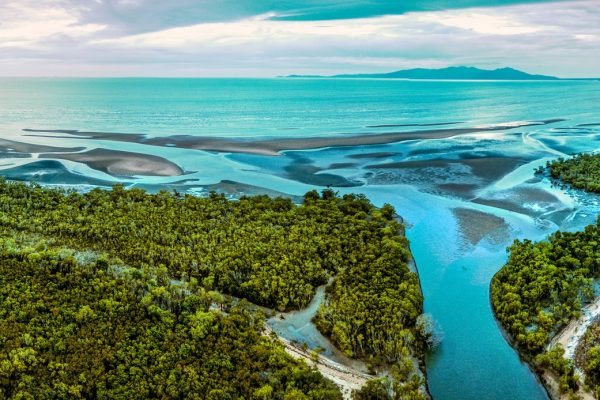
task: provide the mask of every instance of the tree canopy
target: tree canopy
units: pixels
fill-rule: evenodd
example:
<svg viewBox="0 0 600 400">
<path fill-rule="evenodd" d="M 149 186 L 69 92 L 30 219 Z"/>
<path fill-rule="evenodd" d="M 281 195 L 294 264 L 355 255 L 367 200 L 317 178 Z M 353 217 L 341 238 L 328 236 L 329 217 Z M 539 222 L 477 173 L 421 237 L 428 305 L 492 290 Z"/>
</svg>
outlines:
<svg viewBox="0 0 600 400">
<path fill-rule="evenodd" d="M 591 192 L 600 193 L 600 154 L 579 154 L 569 159 L 561 158 L 552 162 L 548 162 L 546 166 L 549 171 L 551 177 L 571 185 L 576 188 L 585 190 Z"/>
<path fill-rule="evenodd" d="M 261 316 L 239 307 L 229 308 L 226 313 L 212 309 L 215 299 L 214 294 L 192 284 L 172 285 L 165 269 L 151 273 L 136 269 L 110 266 L 106 260 L 101 258 L 83 264 L 76 259 L 81 256 L 64 249 L 44 249 L 48 243 L 41 242 L 33 249 L 15 249 L 14 241 L 1 239 L 0 247 L 0 397 L 19 399 L 235 399 L 283 399 L 298 393 L 316 399 L 342 399 L 339 390 L 303 362 L 296 361 L 286 354 L 279 342 L 261 334 L 263 321 Z"/>
<path fill-rule="evenodd" d="M 311 387 L 272 380 L 265 366 L 254 364 L 279 348 L 259 338 L 263 320 L 252 312 L 236 309 L 225 315 L 208 310 L 208 292 L 214 300 L 221 293 L 245 299 L 257 304 L 282 310 L 303 308 L 311 301 L 317 287 L 333 280 L 316 320 L 317 327 L 348 355 L 365 359 L 374 364 L 392 367 L 403 386 L 397 386 L 395 393 L 412 393 L 416 399 L 423 385 L 416 363 L 421 357 L 426 337 L 415 325 L 423 304 L 417 275 L 408 268 L 409 251 L 402 224 L 395 219 L 395 210 L 389 204 L 378 210 L 362 195 L 338 195 L 331 190 L 307 192 L 302 205 L 295 205 L 288 199 L 263 196 L 243 197 L 235 201 L 214 193 L 205 198 L 162 191 L 156 194 L 117 185 L 111 190 L 96 189 L 83 193 L 0 180 L 0 237 L 36 237 L 43 241 L 42 251 L 31 251 L 26 258 L 37 259 L 24 267 L 7 260 L 2 268 L 26 269 L 25 281 L 39 280 L 32 295 L 35 304 L 57 303 L 52 310 L 70 309 L 68 317 L 39 322 L 71 333 L 81 321 L 93 321 L 108 332 L 146 340 L 175 340 L 165 331 L 178 329 L 198 333 L 196 346 L 203 346 L 210 334 L 233 324 L 231 337 L 240 336 L 239 347 L 254 346 L 247 360 L 230 358 L 223 368 L 237 369 L 238 361 L 253 365 L 263 379 L 248 381 L 250 373 L 235 377 L 225 374 L 218 379 L 241 379 L 248 388 L 243 398 L 293 398 L 313 391 L 312 398 L 336 398 L 329 385 L 280 354 L 282 369 L 296 383 L 293 367 L 311 383 Z M 56 256 L 45 254 L 44 245 L 72 249 L 80 254 L 104 253 L 113 264 L 135 272 L 135 277 L 107 274 L 105 266 L 82 266 L 69 258 L 60 258 L 58 278 L 65 280 L 45 288 L 42 277 L 35 274 L 36 265 Z M 160 367 L 172 372 L 184 367 L 175 356 L 166 355 L 172 349 L 160 341 L 144 354 L 163 362 Z M 105 301 L 128 302 L 127 310 L 137 313 L 130 321 L 120 314 L 121 319 L 96 321 Z M 168 321 L 162 334 L 153 333 L 148 321 L 164 317 Z M 47 338 L 43 342 L 48 360 L 65 350 L 60 345 L 48 344 Z M 113 353 L 123 336 L 104 346 L 100 342 L 94 352 Z M 184 318 L 185 305 L 194 296 L 200 296 L 202 307 L 194 309 Z M 25 324 L 18 335 L 31 335 L 44 329 Z M 215 369 L 205 372 L 199 381 L 217 379 Z M 90 325 L 90 343 L 81 352 L 92 351 L 92 342 L 98 340 Z M 214 398 L 238 398 L 239 392 L 219 393 Z M 3 382 L 19 385 L 19 380 L 10 375 Z M 77 274 L 85 276 L 81 284 L 71 284 Z M 132 391 L 161 397 L 158 391 L 144 392 L 137 388 Z M 239 348 L 220 348 L 226 356 Z M 81 385 L 69 374 L 68 385 Z M 87 289 L 99 297 L 88 298 L 83 294 Z M 102 354 L 92 353 L 91 358 L 103 361 Z M 14 302 L 30 302 L 26 298 L 15 297 Z M 134 365 L 123 362 L 130 374 Z M 1 310 L 10 305 L 1 298 Z M 110 286 L 105 293 L 94 287 Z M 96 375 L 85 375 L 96 383 Z M 205 361 L 207 356 L 200 354 L 197 359 Z M 186 323 L 202 324 L 203 329 Z M 139 365 L 143 372 L 152 370 Z"/>
<path fill-rule="evenodd" d="M 577 232 L 555 232 L 546 241 L 535 243 L 528 240 L 516 241 L 509 248 L 510 256 L 508 262 L 494 277 L 491 284 L 491 296 L 493 309 L 498 319 L 522 349 L 532 354 L 541 352 L 553 334 L 571 319 L 579 316 L 583 304 L 593 298 L 592 279 L 600 275 L 600 218 L 597 224 L 587 226 L 584 230 Z"/>
</svg>

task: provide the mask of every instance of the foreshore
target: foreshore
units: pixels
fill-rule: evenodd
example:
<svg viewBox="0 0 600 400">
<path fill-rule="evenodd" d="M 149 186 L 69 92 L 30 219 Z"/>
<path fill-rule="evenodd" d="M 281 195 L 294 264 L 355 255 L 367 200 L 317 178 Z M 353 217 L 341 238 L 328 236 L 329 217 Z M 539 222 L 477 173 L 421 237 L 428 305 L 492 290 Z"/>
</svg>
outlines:
<svg viewBox="0 0 600 400">
<path fill-rule="evenodd" d="M 363 133 L 331 136 L 327 137 L 314 137 L 249 140 L 214 137 L 183 135 L 175 135 L 160 137 L 148 137 L 144 134 L 69 130 L 33 129 L 22 129 L 30 136 L 38 136 L 50 138 L 74 138 L 117 141 L 144 144 L 163 147 L 173 147 L 217 152 L 240 153 L 269 156 L 278 156 L 283 151 L 319 149 L 329 147 L 345 147 L 386 144 L 410 140 L 441 139 L 460 135 L 489 132 L 504 131 L 521 127 L 540 125 L 545 125 L 561 121 L 557 118 L 552 120 L 515 122 L 488 126 L 417 130 L 400 132 L 370 133 Z M 70 136 L 57 136 L 61 134 Z"/>
</svg>

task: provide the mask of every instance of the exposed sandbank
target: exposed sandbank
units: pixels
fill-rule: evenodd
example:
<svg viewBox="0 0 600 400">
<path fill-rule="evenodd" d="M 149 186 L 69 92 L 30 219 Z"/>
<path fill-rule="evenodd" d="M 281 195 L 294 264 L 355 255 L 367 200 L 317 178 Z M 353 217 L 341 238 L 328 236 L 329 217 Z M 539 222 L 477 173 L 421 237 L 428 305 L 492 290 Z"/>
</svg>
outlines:
<svg viewBox="0 0 600 400">
<path fill-rule="evenodd" d="M 58 147 L 21 142 L 4 139 L 0 139 L 0 149 L 3 151 L 9 151 L 11 150 L 20 153 L 40 153 L 63 152 L 73 152 L 80 151 L 86 149 L 83 147 L 76 147 L 72 148 L 64 147 Z"/>
<path fill-rule="evenodd" d="M 129 152 L 106 149 L 95 149 L 79 153 L 61 153 L 41 154 L 40 158 L 62 159 L 86 164 L 91 168 L 107 173 L 114 176 L 132 176 L 136 175 L 151 176 L 176 176 L 181 175 L 185 172 L 178 165 L 161 157 L 152 155 Z"/>
<path fill-rule="evenodd" d="M 476 190 L 484 187 L 500 179 L 510 172 L 529 161 L 519 158 L 497 157 L 498 156 L 483 157 L 479 155 L 464 154 L 460 159 L 439 158 L 424 160 L 392 162 L 368 165 L 367 169 L 373 172 L 372 176 L 368 178 L 370 183 L 385 184 L 418 184 L 422 189 L 432 193 L 439 193 L 461 198 L 468 199 L 475 197 Z"/>
<path fill-rule="evenodd" d="M 433 167 L 444 169 L 450 168 L 451 164 L 457 164 L 466 166 L 470 168 L 472 174 L 481 178 L 489 182 L 500 178 L 513 170 L 519 166 L 529 162 L 526 160 L 517 158 L 499 157 L 479 157 L 467 158 L 454 159 L 440 158 L 428 160 L 408 161 L 396 162 L 381 164 L 376 164 L 368 166 L 369 169 L 420 169 Z"/>
<path fill-rule="evenodd" d="M 24 129 L 24 131 L 34 133 L 58 133 L 69 134 L 73 137 L 130 142 L 159 146 L 184 148 L 219 152 L 242 153 L 276 156 L 282 151 L 293 150 L 305 150 L 329 147 L 344 147 L 368 145 L 386 144 L 410 140 L 429 139 L 440 139 L 466 134 L 507 130 L 522 127 L 548 124 L 563 121 L 558 119 L 542 121 L 511 123 L 489 126 L 466 128 L 436 129 L 400 132 L 392 132 L 375 134 L 367 133 L 351 135 L 322 137 L 269 139 L 263 140 L 249 140 L 194 136 L 188 135 L 176 135 L 164 137 L 148 137 L 142 134 L 128 133 L 94 132 L 71 130 L 50 130 Z"/>
<path fill-rule="evenodd" d="M 365 127 L 369 128 L 378 128 L 399 127 L 419 127 L 438 126 L 453 125 L 461 123 L 462 122 L 447 122 L 443 123 L 431 123 L 419 124 L 415 123 L 411 124 L 391 124 L 369 125 Z"/>
<path fill-rule="evenodd" d="M 373 153 L 363 153 L 351 154 L 347 156 L 347 158 L 358 159 L 373 159 L 386 158 L 391 157 L 395 155 L 398 155 L 398 153 L 390 152 L 375 152 Z"/>
<path fill-rule="evenodd" d="M 523 187 L 512 189 L 508 191 L 497 193 L 492 197 L 473 198 L 472 202 L 490 206 L 534 217 L 553 212 L 560 211 L 562 204 L 558 198 L 545 190 L 533 187 Z"/>
<path fill-rule="evenodd" d="M 7 169 L 1 170 L 1 175 L 7 179 L 21 181 L 36 182 L 44 184 L 59 185 L 91 185 L 105 187 L 111 187 L 114 183 L 109 181 L 78 174 L 71 172 L 59 161 L 49 160 L 39 160 Z"/>
<path fill-rule="evenodd" d="M 479 185 L 468 183 L 449 183 L 443 184 L 436 185 L 436 189 L 440 190 L 444 194 L 446 194 L 463 199 L 469 199 L 473 198 L 475 192 L 479 187 Z"/>
</svg>

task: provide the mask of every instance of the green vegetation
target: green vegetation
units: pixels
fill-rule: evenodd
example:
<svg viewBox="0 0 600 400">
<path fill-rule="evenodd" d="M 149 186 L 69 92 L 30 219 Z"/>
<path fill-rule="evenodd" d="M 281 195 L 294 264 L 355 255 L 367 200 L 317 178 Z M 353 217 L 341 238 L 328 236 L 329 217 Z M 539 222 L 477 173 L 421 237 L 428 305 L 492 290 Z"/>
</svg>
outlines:
<svg viewBox="0 0 600 400">
<path fill-rule="evenodd" d="M 549 171 L 551 177 L 571 185 L 576 188 L 585 190 L 591 192 L 600 193 L 600 155 L 596 154 L 580 154 L 568 159 L 561 158 L 552 162 L 548 162 L 546 166 Z"/>
<path fill-rule="evenodd" d="M 402 234 L 403 225 L 394 220 L 392 211 L 383 208 L 382 212 L 373 212 L 373 220 L 378 222 L 380 229 L 371 233 L 376 235 L 377 239 L 367 241 L 371 244 L 364 249 L 370 268 L 355 262 L 342 270 L 332 285 L 327 288 L 325 303 L 321 307 L 315 319 L 318 328 L 330 337 L 337 346 L 348 355 L 363 358 L 368 357 L 370 362 L 378 364 L 387 364 L 400 362 L 411 354 L 410 347 L 423 346 L 424 341 L 416 338 L 414 329 L 417 319 L 422 313 L 422 300 L 417 276 L 409 270 L 407 263 L 410 257 L 407 240 Z"/>
<path fill-rule="evenodd" d="M 587 226 L 583 231 L 570 233 L 557 231 L 549 237 L 548 241 L 534 243 L 528 240 L 515 242 L 509 248 L 510 256 L 508 262 L 494 277 L 491 284 L 491 300 L 495 315 L 524 355 L 533 360 L 534 365 L 554 371 L 560 378 L 561 390 L 574 390 L 577 386 L 577 381 L 572 364 L 562 358 L 562 349 L 556 348 L 544 354 L 545 347 L 552 336 L 572 319 L 580 317 L 582 305 L 593 299 L 593 279 L 600 276 L 600 217 L 596 224 Z"/>
<path fill-rule="evenodd" d="M 576 350 L 575 357 L 577 364 L 585 374 L 585 384 L 589 387 L 596 397 L 600 397 L 600 321 L 594 321 L 588 328 L 578 345 Z"/>
<path fill-rule="evenodd" d="M 84 194 L 0 180 L 0 237 L 39 237 L 49 244 L 82 252 L 103 252 L 115 264 L 133 273 L 108 273 L 104 267 L 80 265 L 69 258 L 61 260 L 57 279 L 67 280 L 44 288 L 43 274 L 36 276 L 35 265 L 46 265 L 44 248 L 21 258 L 31 260 L 31 265 L 16 265 L 8 261 L 1 268 L 24 270 L 14 278 L 32 283 L 31 299 L 20 298 L 4 276 L 14 302 L 40 305 L 56 295 L 49 312 L 53 317 L 64 308 L 69 315 L 54 320 L 48 315 L 21 326 L 11 335 L 0 333 L 0 339 L 17 349 L 23 346 L 24 335 L 42 335 L 35 353 L 42 357 L 31 366 L 54 360 L 62 365 L 80 353 L 93 352 L 82 359 L 119 361 L 127 373 L 147 376 L 138 383 L 147 386 L 147 392 L 136 386 L 129 393 L 147 393 L 149 397 L 189 398 L 181 393 L 198 393 L 192 385 L 172 396 L 159 384 L 173 373 L 182 374 L 188 362 L 203 364 L 191 372 L 204 387 L 201 398 L 207 398 L 212 380 L 238 386 L 213 398 L 304 398 L 334 399 L 339 394 L 305 366 L 290 360 L 275 343 L 260 337 L 262 318 L 239 307 L 223 313 L 208 310 L 211 301 L 219 303 L 223 293 L 282 310 L 304 307 L 310 302 L 316 287 L 334 279 L 316 321 L 319 328 L 347 353 L 389 369 L 395 380 L 390 392 L 397 398 L 421 399 L 422 380 L 415 366 L 429 337 L 418 322 L 423 303 L 416 274 L 408 269 L 409 254 L 401 223 L 396 222 L 394 209 L 388 205 L 378 211 L 364 196 L 346 195 L 340 198 L 331 190 L 308 192 L 299 207 L 287 199 L 258 196 L 232 201 L 213 193 L 207 198 L 163 192 L 153 195 L 138 189 L 127 190 L 117 185 L 110 191 L 96 189 Z M 118 390 L 121 382 L 137 386 L 123 377 L 106 383 L 98 374 L 116 365 L 104 362 L 70 367 L 64 381 L 68 387 L 82 385 L 84 396 L 118 398 L 118 394 L 99 395 L 101 389 Z M 196 330 L 192 322 L 206 324 L 201 337 L 194 343 L 208 353 L 178 354 Z M 127 318 L 106 317 L 103 299 L 126 303 Z M 27 385 L 11 372 L 0 381 L 14 393 Z M 52 370 L 47 377 L 25 374 L 27 380 L 55 384 L 63 372 Z M 116 345 L 132 339 L 150 342 L 147 348 L 120 350 Z M 92 314 L 94 323 L 81 333 L 77 325 L 79 312 L 83 319 Z M 58 346 L 43 334 L 45 325 L 54 326 L 48 335 L 57 335 Z M 0 312 L 8 313 L 9 297 L 0 297 Z M 85 372 L 86 385 L 78 382 L 82 368 L 92 368 L 95 374 Z M 236 343 L 221 346 L 219 334 Z M 67 338 L 82 342 L 64 349 Z M 108 342 L 94 350 L 92 345 L 105 337 Z M 72 287 L 73 291 L 53 293 L 55 289 Z M 227 359 L 212 362 L 212 354 Z M 174 286 L 169 284 L 172 279 L 180 283 Z M 135 364 L 138 356 L 145 360 Z M 171 378 L 178 382 L 182 375 Z"/>
<path fill-rule="evenodd" d="M 360 390 L 355 393 L 354 400 L 425 400 L 426 397 L 420 389 L 423 384 L 422 380 L 416 375 L 407 376 L 405 371 L 403 371 L 395 365 L 390 371 L 390 375 L 386 377 L 367 381 L 365 385 Z"/>
<path fill-rule="evenodd" d="M 598 276 L 600 269 L 600 223 L 586 227 L 582 232 L 556 232 L 549 237 L 548 241 L 535 243 L 528 240 L 515 242 L 509 247 L 510 255 L 508 262 L 496 275 L 492 281 L 491 288 L 492 303 L 496 316 L 521 349 L 533 355 L 540 353 L 548 342 L 552 333 L 572 319 L 579 316 L 582 304 L 592 299 L 592 278 Z"/>
<path fill-rule="evenodd" d="M 543 353 L 538 354 L 535 358 L 536 365 L 541 368 L 546 369 L 551 371 L 559 377 L 559 389 L 561 393 L 569 393 L 574 394 L 577 390 L 579 386 L 579 381 L 574 368 L 573 362 L 564 358 L 564 348 L 558 344 L 548 351 Z"/>
<path fill-rule="evenodd" d="M 211 310 L 211 304 L 220 297 L 193 284 L 171 285 L 165 270 L 160 270 L 155 274 L 139 270 L 111 266 L 103 257 L 78 263 L 82 255 L 61 249 L 47 251 L 48 243 L 43 241 L 29 249 L 17 249 L 13 240 L 1 239 L 0 244 L 0 337 L 2 348 L 0 355 L 0 398 L 29 399 L 145 399 L 153 398 L 204 399 L 342 399 L 339 390 L 304 363 L 292 360 L 278 342 L 261 334 L 263 319 L 239 307 L 228 308 L 227 313 Z"/>
<path fill-rule="evenodd" d="M 492 301 L 495 313 L 503 325 L 519 345 L 529 353 L 536 354 L 540 352 L 550 339 L 550 335 L 573 318 L 579 317 L 582 304 L 592 298 L 592 277 L 597 276 L 600 264 L 600 259 L 597 254 L 600 249 L 600 224 L 587 226 L 584 231 L 572 233 L 558 231 L 549 237 L 548 242 L 517 241 L 509 248 L 510 256 L 508 263 L 498 272 L 492 281 Z"/>
</svg>

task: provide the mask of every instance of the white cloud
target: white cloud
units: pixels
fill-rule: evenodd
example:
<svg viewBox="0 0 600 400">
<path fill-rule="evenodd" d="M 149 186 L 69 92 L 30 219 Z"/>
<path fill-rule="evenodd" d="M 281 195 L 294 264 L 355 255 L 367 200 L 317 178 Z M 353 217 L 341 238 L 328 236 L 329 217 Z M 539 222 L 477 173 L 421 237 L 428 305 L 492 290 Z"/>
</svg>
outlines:
<svg viewBox="0 0 600 400">
<path fill-rule="evenodd" d="M 98 24 L 79 24 L 77 12 L 61 7 L 59 2 L 43 0 L 34 2 L 13 1 L 5 2 L 0 5 L 0 47 L 34 47 L 40 44 L 43 40 L 48 39 L 56 35 L 60 35 L 75 38 L 83 38 L 93 34 L 105 28 L 105 26 Z"/>
<path fill-rule="evenodd" d="M 88 19 L 82 23 L 83 9 L 64 5 L 66 0 L 15 0 L 0 4 L 0 75 L 29 73 L 44 64 L 44 72 L 66 75 L 90 74 L 101 75 L 255 75 L 268 76 L 292 73 L 338 73 L 387 71 L 420 66 L 435 67 L 458 64 L 491 67 L 511 66 L 532 72 L 572 76 L 600 76 L 600 1 L 592 0 L 540 3 L 515 6 L 464 9 L 432 12 L 422 12 L 357 19 L 318 21 L 281 21 L 272 13 L 226 22 L 203 23 L 136 34 L 124 34 L 123 30 Z M 152 3 L 135 0 L 121 0 L 121 6 L 144 8 Z"/>
<path fill-rule="evenodd" d="M 421 21 L 438 23 L 447 26 L 461 29 L 468 30 L 487 35 L 520 35 L 538 32 L 548 28 L 543 26 L 529 25 L 520 21 L 517 15 L 498 15 L 488 10 L 479 10 L 476 12 L 462 11 L 456 11 L 437 13 L 428 13 L 418 17 Z"/>
<path fill-rule="evenodd" d="M 382 18 L 316 22 L 312 21 L 279 21 L 271 20 L 272 14 L 265 14 L 259 16 L 238 21 L 222 23 L 206 23 L 117 38 L 99 40 L 92 43 L 96 44 L 111 45 L 111 44 L 132 47 L 143 47 L 167 49 L 182 48 L 193 48 L 199 46 L 234 46 L 282 42 L 290 43 L 297 40 L 338 38 L 344 40 L 352 40 L 358 38 L 369 38 L 378 35 L 389 37 L 397 37 L 382 20 Z M 400 16 L 389 17 L 388 24 L 406 17 Z"/>
<path fill-rule="evenodd" d="M 600 36 L 599 35 L 589 34 L 576 34 L 574 35 L 575 39 L 583 41 L 598 41 L 600 40 Z"/>
</svg>

